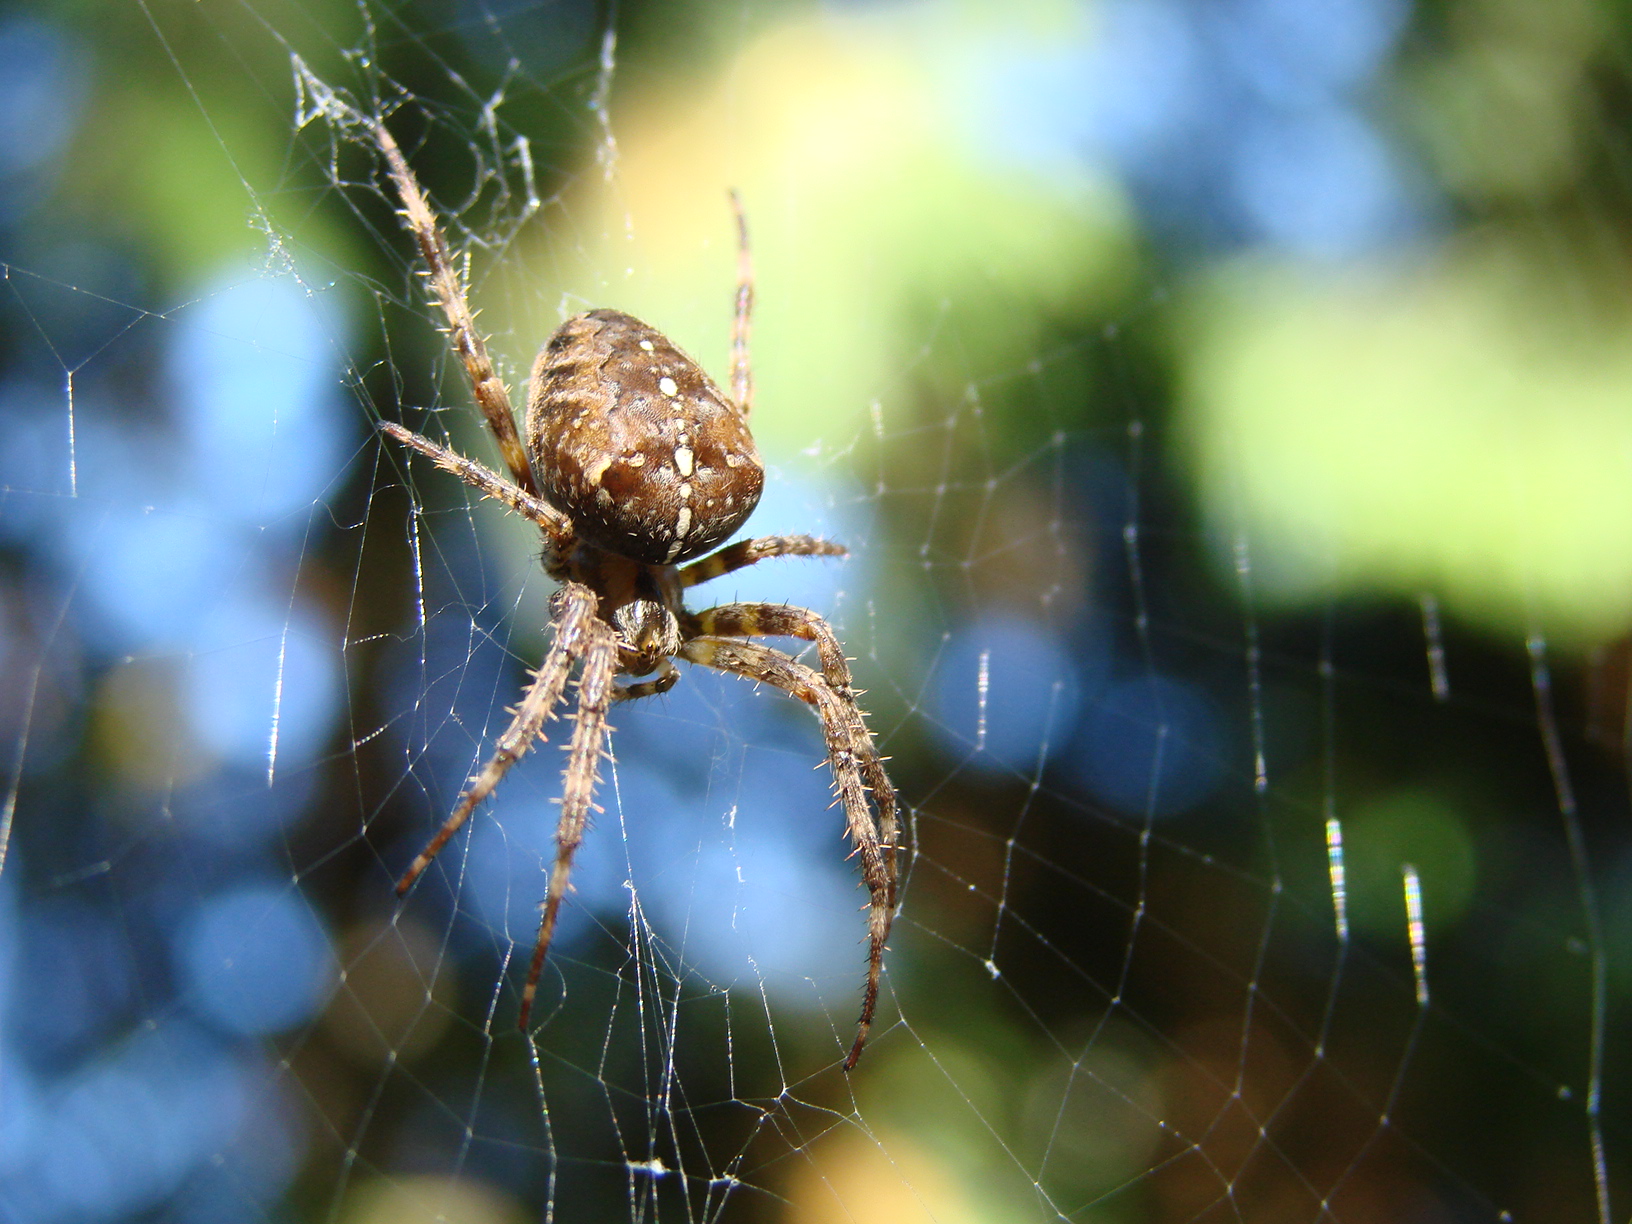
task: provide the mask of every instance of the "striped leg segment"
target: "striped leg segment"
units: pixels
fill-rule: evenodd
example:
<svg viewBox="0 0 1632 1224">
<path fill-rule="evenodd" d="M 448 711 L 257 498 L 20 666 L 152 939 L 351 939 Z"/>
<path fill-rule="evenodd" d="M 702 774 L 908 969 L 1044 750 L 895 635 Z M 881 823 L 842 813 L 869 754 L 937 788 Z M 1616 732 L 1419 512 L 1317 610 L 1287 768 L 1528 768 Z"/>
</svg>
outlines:
<svg viewBox="0 0 1632 1224">
<path fill-rule="evenodd" d="M 522 995 L 517 1026 L 526 1030 L 537 987 L 554 933 L 559 909 L 567 887 L 573 859 L 588 824 L 607 728 L 606 715 L 613 701 L 613 679 L 618 663 L 616 636 L 606 623 L 595 619 L 588 626 L 578 687 L 578 703 L 565 773 L 557 835 L 557 854 L 551 873 L 537 940 Z"/>
<path fill-rule="evenodd" d="M 570 582 L 557 594 L 554 643 L 514 712 L 513 720 L 498 741 L 495 753 L 461 796 L 448 818 L 397 883 L 396 892 L 402 896 L 468 819 L 476 806 L 492 792 L 510 768 L 542 735 L 543 726 L 561 700 L 573 662 L 583 654 L 593 630 L 603 624 L 596 619 L 597 596 L 585 586 Z"/>
<path fill-rule="evenodd" d="M 784 636 L 815 642 L 825 679 L 848 713 L 858 764 L 878 812 L 879 831 L 891 886 L 890 905 L 894 909 L 897 869 L 895 861 L 899 832 L 896 796 L 859 709 L 843 647 L 827 622 L 811 610 L 785 605 L 753 604 L 728 604 L 698 612 L 694 619 L 697 634 L 727 637 Z"/>
<path fill-rule="evenodd" d="M 428 457 L 439 467 L 455 475 L 487 497 L 493 498 L 542 528 L 558 550 L 572 537 L 569 520 L 552 506 L 488 468 L 393 422 L 380 422 L 379 429 Z"/>
<path fill-rule="evenodd" d="M 869 891 L 869 951 L 867 979 L 857 1035 L 843 1066 L 848 1070 L 855 1066 L 868 1035 L 876 1010 L 885 945 L 893 921 L 896 886 L 894 845 L 884 846 L 867 802 L 862 759 L 878 757 L 856 713 L 854 705 L 842 699 L 825 676 L 765 646 L 750 642 L 716 637 L 699 637 L 686 642 L 679 653 L 687 660 L 772 685 L 812 705 L 821 718 L 835 787 L 845 810 L 848 832 L 862 863 L 863 880 Z M 894 790 L 888 790 L 888 796 L 893 820 Z"/>
<path fill-rule="evenodd" d="M 448 323 L 448 333 L 464 367 L 473 392 L 517 486 L 536 497 L 539 491 L 521 444 L 508 394 L 493 366 L 481 334 L 468 307 L 464 287 L 450 257 L 446 241 L 416 175 L 408 165 L 393 137 L 383 124 L 373 124 L 373 136 L 384 157 L 402 205 L 401 216 L 419 244 L 431 290 Z"/>
<path fill-rule="evenodd" d="M 740 197 L 733 189 L 730 195 L 738 235 L 738 282 L 736 290 L 729 373 L 733 399 L 745 420 L 751 413 L 753 391 L 749 345 L 753 299 L 753 274 L 746 220 Z"/>
<path fill-rule="evenodd" d="M 774 536 L 745 540 L 728 546 L 711 555 L 683 567 L 679 572 L 679 581 L 682 588 L 687 588 L 770 558 L 785 556 L 846 556 L 845 545 L 808 536 Z"/>
</svg>

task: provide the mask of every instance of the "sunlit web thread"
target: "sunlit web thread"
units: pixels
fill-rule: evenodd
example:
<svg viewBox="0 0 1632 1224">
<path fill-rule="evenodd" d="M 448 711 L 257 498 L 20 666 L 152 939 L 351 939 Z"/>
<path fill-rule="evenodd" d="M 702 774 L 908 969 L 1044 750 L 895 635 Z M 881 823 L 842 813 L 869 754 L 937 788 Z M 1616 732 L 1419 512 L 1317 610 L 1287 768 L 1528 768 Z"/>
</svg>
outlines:
<svg viewBox="0 0 1632 1224">
<path fill-rule="evenodd" d="M 1253 784 L 1254 804 L 1261 828 L 1272 829 L 1266 806 L 1268 774 L 1263 715 L 1262 655 L 1250 544 L 1246 530 L 1238 528 L 1233 535 L 1231 553 L 1243 617 L 1244 651 L 1253 755 Z M 1268 959 L 1270 941 L 1279 907 L 1282 884 L 1274 838 L 1268 838 L 1272 859 L 1271 904 L 1265 916 L 1252 973 L 1252 984 L 1240 1032 L 1236 1089 L 1244 1093 L 1248 1079 L 1247 1069 L 1253 1022 L 1259 1008 L 1258 986 Z M 1324 1050 L 1336 1008 L 1336 974 L 1326 1001 L 1321 1028 L 1315 1047 L 1317 1058 Z M 1280 1110 L 1279 1106 L 1260 1127 L 1261 1142 L 1267 1142 L 1270 1125 Z M 1312 1061 L 1304 1070 L 1303 1082 L 1313 1076 L 1317 1063 Z M 1339 872 L 1341 848 L 1339 841 Z"/>
<path fill-rule="evenodd" d="M 1147 677 L 1157 675 L 1149 621 L 1149 611 L 1140 543 L 1141 493 L 1143 474 L 1144 425 L 1142 419 L 1134 415 L 1124 427 L 1127 449 L 1124 516 L 1120 534 L 1133 606 L 1133 622 L 1141 665 Z M 1150 851 L 1155 815 L 1154 797 L 1148 794 L 1138 844 L 1135 893 L 1116 982 L 1112 996 L 1117 1003 L 1124 998 L 1133 969 L 1135 952 L 1147 913 L 1151 858 Z M 1161 738 L 1158 734 L 1156 759 L 1150 766 L 1154 772 L 1160 768 Z M 1154 773 L 1150 785 L 1157 784 Z"/>
<path fill-rule="evenodd" d="M 1349 939 L 1349 922 L 1347 908 L 1346 872 L 1341 821 L 1335 816 L 1329 816 L 1325 822 L 1325 837 L 1330 895 L 1332 900 L 1336 936 L 1339 947 L 1345 947 Z"/>
<path fill-rule="evenodd" d="M 1400 867 L 1402 891 L 1407 920 L 1406 932 L 1412 959 L 1415 1008 L 1409 1033 L 1395 1069 L 1376 1125 L 1340 1175 L 1336 1177 L 1322 1199 L 1322 1210 L 1328 1211 L 1341 1190 L 1356 1176 L 1383 1133 L 1395 1128 L 1395 1112 L 1405 1087 L 1407 1074 L 1412 1064 L 1429 1011 L 1426 940 L 1420 877 L 1415 865 L 1404 863 Z"/>
<path fill-rule="evenodd" d="M 278 755 L 279 735 L 284 696 L 285 672 L 287 662 L 290 628 L 296 612 L 296 591 L 292 585 L 280 635 L 277 656 L 268 742 L 266 784 L 269 788 L 274 785 Z"/>
<path fill-rule="evenodd" d="M 1252 580 L 1252 561 L 1245 532 L 1237 531 L 1233 547 L 1234 565 L 1238 586 L 1241 590 L 1245 624 L 1247 677 L 1249 701 L 1249 714 L 1253 747 L 1254 789 L 1260 800 L 1260 814 L 1262 814 L 1261 800 L 1268 788 L 1267 765 L 1263 716 L 1262 655 Z"/>
<path fill-rule="evenodd" d="M 1331 899 L 1336 951 L 1328 981 L 1319 1028 L 1312 1050 L 1320 1064 L 1326 1064 L 1333 1027 L 1337 1023 L 1339 1001 L 1347 969 L 1351 930 L 1348 908 L 1348 885 L 1343 826 L 1337 812 L 1335 725 L 1335 670 L 1331 661 L 1331 610 L 1328 606 L 1322 618 L 1318 665 L 1320 720 L 1320 755 L 1323 778 L 1323 829 L 1327 874 L 1328 894 Z M 1317 1063 L 1311 1063 L 1305 1074 L 1305 1080 L 1313 1075 Z M 1419 1007 L 1418 1022 L 1423 1013 Z"/>
<path fill-rule="evenodd" d="M 1449 700 L 1450 692 L 1438 599 L 1430 593 L 1423 593 L 1419 598 L 1424 631 L 1431 688 L 1435 700 L 1443 703 Z"/>
<path fill-rule="evenodd" d="M 64 631 L 72 600 L 64 598 L 51 625 L 43 636 L 39 656 L 30 672 L 22 696 L 22 716 L 17 731 L 10 781 L 3 804 L 0 808 L 0 874 L 3 874 L 9 852 L 17 807 L 24 776 L 24 767 L 32 734 L 40 683 L 46 664 L 50 645 L 56 642 Z"/>
<path fill-rule="evenodd" d="M 616 64 L 616 52 L 617 38 L 614 24 L 609 21 L 603 35 L 598 56 L 596 86 L 590 102 L 590 110 L 596 117 L 599 128 L 599 140 L 596 152 L 597 161 L 601 165 L 607 182 L 613 182 L 618 158 L 618 146 L 610 115 L 609 103 Z"/>
<path fill-rule="evenodd" d="M 979 653 L 977 672 L 977 717 L 975 751 L 981 752 L 985 751 L 987 731 L 987 707 L 990 683 L 990 649 L 984 649 Z"/>
<path fill-rule="evenodd" d="M 1429 988 L 1427 976 L 1427 953 L 1424 927 L 1422 889 L 1418 870 L 1413 864 L 1407 863 L 1401 867 L 1407 922 L 1407 929 L 1412 961 L 1416 1000 L 1419 1007 L 1426 1008 L 1429 1003 Z"/>
<path fill-rule="evenodd" d="M 62 366 L 66 422 L 68 493 L 69 499 L 78 499 L 77 420 L 75 394 L 77 366 L 71 365 L 64 360 L 56 345 L 50 339 L 50 332 L 36 316 L 33 309 L 11 284 L 14 273 L 21 272 L 8 263 L 0 261 L 0 282 L 12 290 L 12 301 L 29 320 L 55 361 Z M 146 312 L 140 312 L 139 317 L 145 316 Z"/>
<path fill-rule="evenodd" d="M 1539 633 L 1530 633 L 1526 643 L 1538 721 L 1582 911 L 1591 968 L 1591 994 L 1588 1083 L 1586 1110 L 1592 1151 L 1594 1180 L 1600 1224 L 1610 1224 L 1612 1214 L 1606 1157 L 1600 1112 L 1607 1003 L 1607 969 L 1604 950 L 1602 919 L 1588 860 L 1588 855 L 1553 702 L 1546 638 Z"/>
</svg>

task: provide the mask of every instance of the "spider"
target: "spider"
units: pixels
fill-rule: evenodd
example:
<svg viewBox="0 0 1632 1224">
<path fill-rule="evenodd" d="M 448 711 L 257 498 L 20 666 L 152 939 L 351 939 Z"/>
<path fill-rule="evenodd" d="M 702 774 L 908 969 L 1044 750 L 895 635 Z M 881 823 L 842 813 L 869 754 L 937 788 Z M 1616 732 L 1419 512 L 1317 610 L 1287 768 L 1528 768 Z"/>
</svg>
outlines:
<svg viewBox="0 0 1632 1224">
<path fill-rule="evenodd" d="M 733 192 L 739 253 L 728 398 L 696 363 L 657 330 L 625 313 L 601 308 L 569 318 L 547 340 L 534 362 L 528 387 L 525 450 L 507 391 L 492 365 L 434 211 L 393 137 L 380 122 L 371 131 L 397 192 L 405 225 L 418 242 L 430 290 L 510 476 L 505 476 L 394 423 L 381 423 L 381 430 L 538 526 L 543 536 L 543 567 L 560 584 L 551 601 L 552 642 L 485 766 L 466 786 L 446 820 L 395 886 L 402 896 L 556 716 L 575 664 L 579 668 L 553 863 L 517 1022 L 525 1032 L 574 858 L 589 820 L 611 705 L 667 692 L 679 679 L 675 657 L 779 688 L 814 707 L 824 730 L 828 763 L 869 895 L 868 960 L 861 1014 L 843 1069 L 852 1070 L 861 1055 L 876 1009 L 883 958 L 897 900 L 897 799 L 858 703 L 843 648 L 829 625 L 813 611 L 783 605 L 737 603 L 690 612 L 682 601 L 688 588 L 774 556 L 845 556 L 844 546 L 808 536 L 751 538 L 711 551 L 744 524 L 760 498 L 764 472 L 748 426 L 752 398 L 749 336 L 753 286 L 746 222 Z M 815 644 L 819 670 L 747 638 L 794 637 Z"/>
</svg>

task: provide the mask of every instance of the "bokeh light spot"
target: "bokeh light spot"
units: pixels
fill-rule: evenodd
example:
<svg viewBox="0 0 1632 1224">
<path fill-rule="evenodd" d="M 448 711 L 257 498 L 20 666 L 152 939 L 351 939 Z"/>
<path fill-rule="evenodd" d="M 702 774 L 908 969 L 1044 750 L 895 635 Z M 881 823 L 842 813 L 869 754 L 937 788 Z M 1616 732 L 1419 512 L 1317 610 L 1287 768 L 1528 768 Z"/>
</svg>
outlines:
<svg viewBox="0 0 1632 1224">
<path fill-rule="evenodd" d="M 1429 791 L 1408 790 L 1389 793 L 1366 802 L 1344 820 L 1350 918 L 1357 927 L 1386 938 L 1403 939 L 1406 919 L 1403 897 L 1402 871 L 1405 863 L 1415 865 L 1422 886 L 1424 926 L 1431 932 L 1454 924 L 1467 910 L 1474 896 L 1479 866 L 1472 834 L 1465 819 L 1445 797 Z"/>
<path fill-rule="evenodd" d="M 1070 736 L 1081 695 L 1076 659 L 1063 638 L 1041 623 L 1016 616 L 999 616 L 973 623 L 955 631 L 938 661 L 931 705 L 935 718 L 932 725 L 943 750 L 982 769 L 1030 771 L 1064 747 Z M 1085 658 L 1091 667 L 1099 660 L 1092 653 Z"/>
<path fill-rule="evenodd" d="M 1097 799 L 1133 814 L 1174 815 L 1199 805 L 1213 793 L 1221 777 L 1224 754 L 1222 729 L 1217 711 L 1194 686 L 1168 677 L 1153 675 L 1111 683 L 1096 693 L 1082 723 L 1076 766 L 1077 777 Z"/>
<path fill-rule="evenodd" d="M 226 1032 L 257 1037 L 284 1031 L 312 1019 L 326 1000 L 334 978 L 334 960 L 325 931 L 309 907 L 292 889 L 248 884 L 205 899 L 176 935 L 175 955 L 193 1008 Z"/>
</svg>

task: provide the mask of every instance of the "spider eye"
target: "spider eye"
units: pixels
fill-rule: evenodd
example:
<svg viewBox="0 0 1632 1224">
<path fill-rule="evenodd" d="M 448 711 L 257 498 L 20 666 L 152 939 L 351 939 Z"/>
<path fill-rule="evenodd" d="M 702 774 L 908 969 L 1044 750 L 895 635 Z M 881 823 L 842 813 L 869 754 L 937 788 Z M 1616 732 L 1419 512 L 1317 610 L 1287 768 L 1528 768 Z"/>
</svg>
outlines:
<svg viewBox="0 0 1632 1224">
<path fill-rule="evenodd" d="M 763 467 L 742 414 L 697 364 L 658 331 L 620 311 L 600 310 L 568 319 L 542 348 L 532 370 L 527 417 L 528 452 L 541 488 L 551 503 L 571 517 L 577 534 L 596 547 L 649 564 L 675 564 L 701 555 L 736 531 L 756 507 L 763 485 Z"/>
</svg>

